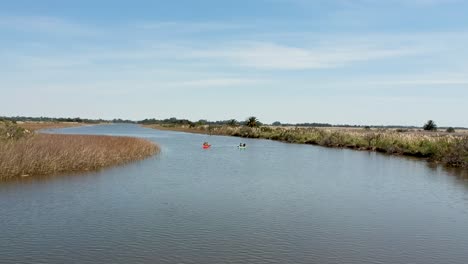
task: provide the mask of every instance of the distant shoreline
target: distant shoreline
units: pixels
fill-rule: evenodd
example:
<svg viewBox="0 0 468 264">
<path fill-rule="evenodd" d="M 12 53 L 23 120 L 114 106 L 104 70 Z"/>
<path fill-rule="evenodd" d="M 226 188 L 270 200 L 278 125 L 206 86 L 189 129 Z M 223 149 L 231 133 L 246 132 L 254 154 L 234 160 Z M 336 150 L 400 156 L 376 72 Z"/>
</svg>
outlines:
<svg viewBox="0 0 468 264">
<path fill-rule="evenodd" d="M 379 152 L 393 155 L 408 156 L 418 158 L 452 167 L 468 168 L 468 133 L 465 131 L 456 133 L 436 132 L 426 132 L 414 130 L 376 129 L 352 128 L 309 128 L 299 127 L 293 128 L 266 126 L 252 128 L 244 126 L 230 126 L 226 125 L 212 126 L 204 125 L 191 127 L 183 125 L 142 125 L 145 127 L 162 130 L 166 130 L 202 134 L 232 136 L 250 138 L 259 138 L 291 143 L 306 144 L 337 148 L 343 148 Z"/>
</svg>

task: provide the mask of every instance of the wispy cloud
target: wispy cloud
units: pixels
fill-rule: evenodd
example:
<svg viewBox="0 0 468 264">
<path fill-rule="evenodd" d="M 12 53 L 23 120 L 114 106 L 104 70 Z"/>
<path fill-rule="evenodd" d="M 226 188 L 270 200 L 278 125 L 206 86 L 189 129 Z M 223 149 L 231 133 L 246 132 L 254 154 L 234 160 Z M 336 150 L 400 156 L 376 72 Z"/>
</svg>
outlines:
<svg viewBox="0 0 468 264">
<path fill-rule="evenodd" d="M 260 69 L 285 70 L 320 69 L 342 67 L 356 62 L 367 61 L 420 54 L 421 50 L 407 47 L 395 48 L 355 46 L 355 47 L 336 45 L 332 47 L 321 47 L 303 48 L 273 43 L 261 43 L 241 44 L 237 47 L 230 47 L 223 49 L 217 49 L 204 51 L 200 50 L 193 51 L 189 56 L 203 58 L 224 59 L 234 64 L 242 66 Z"/>
<path fill-rule="evenodd" d="M 468 73 L 460 74 L 451 74 L 432 73 L 432 74 L 407 76 L 396 76 L 389 78 L 364 82 L 371 85 L 400 86 L 406 86 L 410 87 L 419 86 L 429 86 L 433 85 L 454 86 L 454 85 L 459 86 L 461 85 L 464 86 L 468 85 Z"/>
<path fill-rule="evenodd" d="M 198 87 L 203 88 L 203 87 L 207 88 L 212 87 L 228 87 L 244 85 L 252 85 L 256 84 L 265 83 L 269 81 L 259 79 L 237 78 L 213 78 L 209 79 L 199 79 L 184 81 L 177 81 L 165 84 L 168 86 L 175 87 Z"/>
<path fill-rule="evenodd" d="M 55 17 L 41 16 L 0 16 L 0 29 L 5 29 L 18 31 L 43 33 L 54 34 L 77 35 L 83 36 L 88 35 L 93 35 L 97 34 L 96 28 L 87 27 L 83 25 L 78 23 L 74 23 L 66 20 Z"/>
<path fill-rule="evenodd" d="M 451 4 L 456 3 L 462 1 L 460 0 L 387 0 L 386 2 L 390 4 L 395 4 L 415 6 L 429 6 L 440 5 Z M 382 1 L 376 0 L 365 0 L 362 2 L 367 3 L 373 3 L 377 4 L 382 3 Z"/>
<path fill-rule="evenodd" d="M 352 65 L 353 63 L 416 55 L 424 53 L 425 49 L 409 47 L 376 47 L 337 45 L 333 46 L 303 48 L 267 42 L 257 42 L 253 43 L 235 43 L 219 45 L 215 48 L 182 46 L 167 47 L 163 46 L 140 48 L 136 51 L 126 50 L 119 50 L 99 52 L 85 52 L 81 54 L 49 55 L 20 55 L 14 58 L 9 54 L 11 65 L 32 68 L 52 68 L 69 67 L 107 63 L 155 63 L 156 61 L 170 63 L 183 63 L 196 66 L 202 64 L 214 66 L 225 66 L 247 68 L 253 68 L 261 70 L 291 70 L 324 69 L 343 67 Z"/>
<path fill-rule="evenodd" d="M 367 6 L 371 5 L 376 6 L 400 5 L 407 6 L 417 6 L 421 7 L 438 5 L 451 4 L 463 1 L 464 0 L 384 0 L 386 1 L 378 0 L 317 0 L 313 1 L 307 0 L 264 0 L 273 3 L 283 3 L 294 4 L 302 6 L 314 6 L 324 4 L 336 4 L 346 6 Z"/>
<path fill-rule="evenodd" d="M 135 27 L 146 30 L 158 31 L 156 30 L 165 31 L 192 32 L 213 31 L 222 31 L 245 28 L 250 26 L 245 23 L 228 23 L 216 21 L 197 22 L 169 21 L 159 21 L 157 22 L 146 22 L 136 23 Z"/>
</svg>

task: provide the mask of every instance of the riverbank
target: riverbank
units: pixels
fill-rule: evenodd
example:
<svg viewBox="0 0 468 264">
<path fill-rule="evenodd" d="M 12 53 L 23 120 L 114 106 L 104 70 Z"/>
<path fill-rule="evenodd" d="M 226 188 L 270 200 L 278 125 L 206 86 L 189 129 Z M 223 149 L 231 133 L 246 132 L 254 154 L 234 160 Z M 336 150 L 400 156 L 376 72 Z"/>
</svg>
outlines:
<svg viewBox="0 0 468 264">
<path fill-rule="evenodd" d="M 203 126 L 145 125 L 145 127 L 157 129 L 216 135 L 222 135 L 252 138 L 260 138 L 292 143 L 319 145 L 321 146 L 381 152 L 393 155 L 400 155 L 416 157 L 454 167 L 468 168 L 468 136 L 462 134 L 432 133 L 412 131 L 400 132 L 398 130 L 370 129 L 351 130 L 332 128 L 334 129 L 320 128 L 293 128 L 273 127 L 265 126 L 253 128 L 244 126 Z"/>
<path fill-rule="evenodd" d="M 24 177 L 55 174 L 59 173 L 72 172 L 89 171 L 111 166 L 118 165 L 146 158 L 159 152 L 159 147 L 153 143 L 145 139 L 126 137 L 89 135 L 72 135 L 50 134 L 35 133 L 20 127 L 16 124 L 4 122 L 0 122 L 0 180 L 10 179 L 17 177 Z"/>
<path fill-rule="evenodd" d="M 26 129 L 30 131 L 37 131 L 43 129 L 54 129 L 61 128 L 76 127 L 88 125 L 93 125 L 91 124 L 76 122 L 17 122 L 17 125 L 22 128 Z"/>
</svg>

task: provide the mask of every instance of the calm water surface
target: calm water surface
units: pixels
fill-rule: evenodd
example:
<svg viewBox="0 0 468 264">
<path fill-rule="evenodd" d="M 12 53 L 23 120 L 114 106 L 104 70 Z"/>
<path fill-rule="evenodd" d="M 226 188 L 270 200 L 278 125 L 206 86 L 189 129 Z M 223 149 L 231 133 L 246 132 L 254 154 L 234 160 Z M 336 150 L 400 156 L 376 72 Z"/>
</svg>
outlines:
<svg viewBox="0 0 468 264">
<path fill-rule="evenodd" d="M 65 133 L 123 135 L 143 137 L 159 143 L 163 149 L 160 155 L 140 162 L 86 174 L 60 176 L 0 183 L 0 263 L 393 263 L 459 263 L 468 264 L 468 183 L 463 173 L 430 167 L 424 162 L 372 153 L 275 142 L 152 130 L 132 125 L 105 125 L 99 126 L 62 129 L 53 132 Z M 204 140 L 213 144 L 212 149 L 202 151 L 201 144 Z M 245 151 L 236 148 L 241 140 L 249 145 Z"/>
</svg>

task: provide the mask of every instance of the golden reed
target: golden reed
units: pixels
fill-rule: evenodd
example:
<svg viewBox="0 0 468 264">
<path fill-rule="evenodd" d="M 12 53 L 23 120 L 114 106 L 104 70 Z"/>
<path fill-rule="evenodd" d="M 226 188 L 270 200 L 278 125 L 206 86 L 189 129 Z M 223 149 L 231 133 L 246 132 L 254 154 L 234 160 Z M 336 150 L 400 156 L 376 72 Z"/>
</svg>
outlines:
<svg viewBox="0 0 468 264">
<path fill-rule="evenodd" d="M 123 164 L 131 161 L 140 160 L 159 152 L 159 147 L 155 144 L 147 140 L 138 138 L 109 136 L 87 135 L 34 134 L 34 135 L 16 140 L 12 140 L 0 141 L 0 179 L 6 179 L 24 176 L 46 175 L 66 172 L 85 171 L 93 170 L 114 165 Z"/>
</svg>

